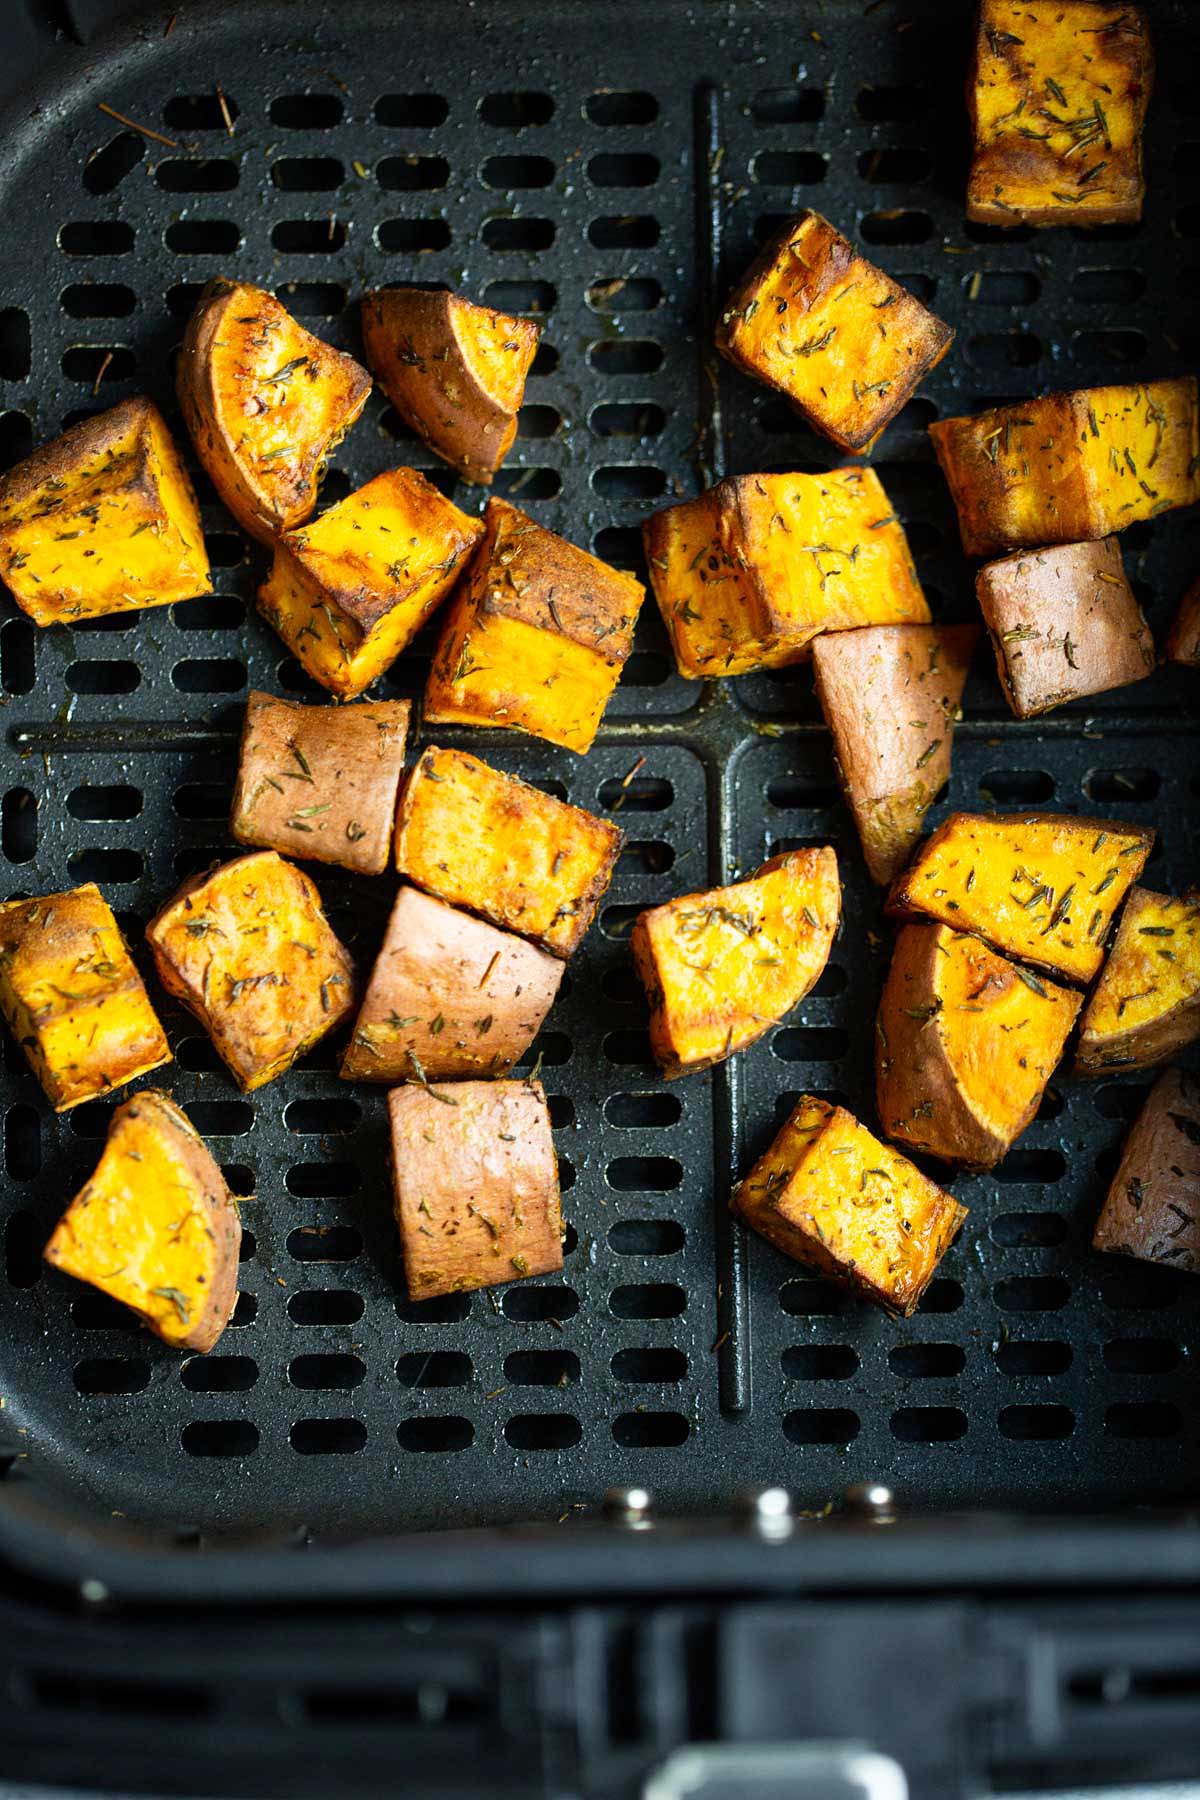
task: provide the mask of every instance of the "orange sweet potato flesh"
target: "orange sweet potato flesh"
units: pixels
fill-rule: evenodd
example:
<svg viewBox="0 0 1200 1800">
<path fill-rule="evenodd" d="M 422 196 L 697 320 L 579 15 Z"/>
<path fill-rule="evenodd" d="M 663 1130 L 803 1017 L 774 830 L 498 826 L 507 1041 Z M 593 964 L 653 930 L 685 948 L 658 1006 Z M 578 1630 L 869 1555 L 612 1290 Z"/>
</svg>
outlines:
<svg viewBox="0 0 1200 1800">
<path fill-rule="evenodd" d="M 845 450 L 858 451 L 870 444 L 909 399 L 920 381 L 946 354 L 954 333 L 889 276 L 856 252 L 851 243 L 820 215 L 807 211 L 768 242 L 730 297 L 717 328 L 717 346 L 736 366 L 785 393 L 811 425 Z"/>
<path fill-rule="evenodd" d="M 1200 1077 L 1173 1067 L 1160 1076 L 1126 1139 L 1121 1159 L 1092 1236 L 1094 1248 L 1192 1272 L 1200 1272 Z"/>
<path fill-rule="evenodd" d="M 101 1095 L 172 1060 L 167 1040 L 111 910 L 95 884 L 90 883 L 73 890 L 0 905 L 0 1009 L 56 1111 L 61 1112 Z"/>
<path fill-rule="evenodd" d="M 466 752 L 428 747 L 407 778 L 396 819 L 396 865 L 399 872 L 436 897 L 467 909 L 565 959 L 580 945 L 610 879 L 624 838 L 620 829 L 494 768 Z"/>
<path fill-rule="evenodd" d="M 228 509 L 247 532 L 269 543 L 277 532 L 298 527 L 315 509 L 319 478 L 327 456 L 361 413 L 371 386 L 370 376 L 358 363 L 305 330 L 269 291 L 218 278 L 203 289 L 188 325 L 177 365 L 177 390 L 183 414 L 200 459 Z"/>
<path fill-rule="evenodd" d="M 732 1209 L 785 1253 L 896 1315 L 910 1317 L 966 1216 L 966 1210 L 890 1146 L 879 1141 L 846 1110 L 811 1096 L 803 1096 L 773 1143 L 733 1195 Z"/>
<path fill-rule="evenodd" d="M 1057 1065 L 1081 1003 L 1080 995 L 999 956 L 978 938 L 943 925 L 912 924 L 900 931 L 881 1000 L 876 1033 L 876 1087 L 878 1112 L 886 1135 L 910 1148 L 968 1168 L 988 1169 L 997 1163 L 1034 1118 L 1049 1079 Z"/>
<path fill-rule="evenodd" d="M 1200 1036 L 1200 889 L 1176 898 L 1135 886 L 1129 894 L 1111 950 L 1089 999 L 1081 1023 L 1075 1071 L 1079 1075 L 1098 1076 L 1114 1069 L 1145 1068 L 1166 1060 Z"/>
<path fill-rule="evenodd" d="M 49 1265 L 88 1283 L 137 1312 L 152 1331 L 172 1347 L 208 1352 L 219 1339 L 236 1305 L 241 1225 L 220 1169 L 185 1114 L 165 1093 L 147 1088 L 115 1110 L 100 1161 L 91 1178 L 71 1202 L 46 1245 L 43 1256 Z"/>
<path fill-rule="evenodd" d="M 176 447 L 156 406 L 139 396 L 75 425 L 0 478 L 0 573 L 17 602 L 37 624 L 46 625 L 165 604 L 212 592 L 210 571 L 195 494 Z"/>
<path fill-rule="evenodd" d="M 817 634 L 866 624 L 928 620 L 929 614 L 904 532 L 875 472 L 850 466 L 820 474 L 757 475 L 728 478 L 698 497 L 652 514 L 643 529 L 651 581 L 681 673 L 688 678 L 731 675 L 793 663 L 806 657 Z"/>
<path fill-rule="evenodd" d="M 988 814 L 954 813 L 939 826 L 892 889 L 886 910 L 900 917 L 928 917 L 977 934 L 1003 954 L 1083 986 L 1101 967 L 1108 928 L 1125 894 L 1138 877 L 1153 844 L 1154 830 L 1110 820 L 1059 814 Z"/>
<path fill-rule="evenodd" d="M 1196 579 L 1183 596 L 1166 640 L 1165 653 L 1169 660 L 1193 667 L 1200 667 L 1200 578 Z"/>
<path fill-rule="evenodd" d="M 363 342 L 367 358 L 393 406 L 426 443 L 470 481 L 488 485 L 514 442 L 526 378 L 537 348 L 541 328 L 533 322 L 480 306 L 455 293 L 398 286 L 367 294 L 362 305 Z"/>
<path fill-rule="evenodd" d="M 870 874 L 877 883 L 889 884 L 906 862 L 922 830 L 925 816 L 950 774 L 953 727 L 978 634 L 977 626 L 878 625 L 824 634 L 812 645 L 817 694 L 833 739 L 840 780 L 857 827 Z"/>
<path fill-rule="evenodd" d="M 729 886 L 680 897 L 638 915 L 631 936 L 632 955 L 651 1007 L 651 1048 L 667 1079 L 704 1069 L 755 1042 L 809 992 L 824 970 L 839 920 L 841 896 L 836 854 L 831 847 L 793 851 L 769 860 L 752 877 Z"/>
</svg>

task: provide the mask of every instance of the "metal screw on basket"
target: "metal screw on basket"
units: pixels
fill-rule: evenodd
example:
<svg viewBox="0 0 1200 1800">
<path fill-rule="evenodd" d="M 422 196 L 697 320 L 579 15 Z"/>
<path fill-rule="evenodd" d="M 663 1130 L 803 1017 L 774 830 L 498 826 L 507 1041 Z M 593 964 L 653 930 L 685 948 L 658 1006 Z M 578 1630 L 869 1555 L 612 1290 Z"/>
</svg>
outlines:
<svg viewBox="0 0 1200 1800">
<path fill-rule="evenodd" d="M 632 1529 L 650 1529 L 653 1523 L 650 1515 L 652 1507 L 652 1495 L 644 1488 L 635 1486 L 625 1487 L 612 1487 L 605 1493 L 602 1505 L 604 1516 L 611 1521 Z"/>
<path fill-rule="evenodd" d="M 883 1483 L 866 1481 L 850 1485 L 845 1492 L 844 1499 L 846 1512 L 878 1524 L 894 1523 L 896 1516 L 894 1492 Z"/>
<path fill-rule="evenodd" d="M 739 1490 L 734 1497 L 734 1513 L 749 1527 L 765 1539 L 780 1539 L 791 1535 L 794 1525 L 790 1493 L 782 1487 L 773 1486 L 762 1488 L 747 1488 Z"/>
</svg>

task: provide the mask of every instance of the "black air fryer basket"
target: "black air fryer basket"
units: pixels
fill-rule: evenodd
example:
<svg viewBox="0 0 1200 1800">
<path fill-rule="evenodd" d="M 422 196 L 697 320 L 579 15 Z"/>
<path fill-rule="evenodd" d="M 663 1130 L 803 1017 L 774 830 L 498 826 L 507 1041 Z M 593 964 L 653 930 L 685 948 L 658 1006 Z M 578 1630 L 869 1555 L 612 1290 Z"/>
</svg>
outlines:
<svg viewBox="0 0 1200 1800">
<path fill-rule="evenodd" d="M 379 1792 L 406 1767 L 420 1792 L 636 1792 L 645 1772 L 685 1740 L 857 1739 L 899 1758 L 919 1791 L 1000 1776 L 1188 1773 L 1200 1751 L 1197 1279 L 1090 1250 L 1091 1225 L 1148 1077 L 1052 1084 L 1035 1123 L 994 1173 L 953 1182 L 971 1216 L 913 1320 L 897 1322 L 848 1298 L 728 1222 L 728 1189 L 806 1090 L 871 1114 L 871 1024 L 891 938 L 844 805 L 807 667 L 700 686 L 678 677 L 652 600 L 622 682 L 587 758 L 506 734 L 438 730 L 552 792 L 620 821 L 628 839 L 615 880 L 538 1044 L 571 1222 L 562 1277 L 409 1304 L 389 1202 L 383 1093 L 340 1083 L 328 1042 L 264 1090 L 240 1097 L 198 1025 L 154 988 L 177 1056 L 167 1082 L 221 1160 L 246 1224 L 236 1318 L 213 1355 L 181 1359 L 98 1294 L 44 1269 L 41 1244 L 96 1160 L 112 1105 L 52 1115 L 16 1044 L 4 1039 L 0 1485 L 2 1774 L 175 1793 Z M 1199 7 L 1157 0 L 1146 214 L 1139 227 L 1003 231 L 965 224 L 967 0 L 492 0 L 227 0 L 135 11 L 98 0 L 8 0 L 0 25 L 11 102 L 0 186 L 0 464 L 130 393 L 149 392 L 178 427 L 172 359 L 202 283 L 221 273 L 269 286 L 318 334 L 354 351 L 360 294 L 390 281 L 441 282 L 545 322 L 516 444 L 492 490 L 642 579 L 641 519 L 727 472 L 832 468 L 845 458 L 712 351 L 714 313 L 761 240 L 806 205 L 824 211 L 958 333 L 873 455 L 939 620 L 977 617 L 971 575 L 925 429 L 933 419 L 1050 389 L 1188 373 L 1200 362 Z M 182 877 L 232 853 L 226 819 L 246 689 L 321 698 L 252 606 L 261 563 L 197 470 L 216 595 L 43 632 L 0 600 L 0 833 L 7 897 L 99 881 L 132 941 Z M 804 844 L 837 847 L 846 923 L 818 988 L 779 1029 L 725 1067 L 666 1086 L 655 1073 L 626 937 L 639 909 Z M 1054 807 L 1158 827 L 1148 881 L 1176 891 L 1196 880 L 1200 804 L 1195 673 L 1179 669 L 1021 725 L 979 655 L 938 809 Z M 324 479 L 325 502 L 404 462 L 471 509 L 481 501 L 413 438 L 377 390 Z M 1127 568 L 1158 637 L 1200 562 L 1200 514 L 1135 525 L 1122 536 Z M 338 934 L 369 963 L 393 887 L 311 865 Z M 426 632 L 376 686 L 382 696 L 421 696 L 434 636 Z M 774 1526 L 758 1491 L 786 1487 L 795 1513 Z"/>
</svg>

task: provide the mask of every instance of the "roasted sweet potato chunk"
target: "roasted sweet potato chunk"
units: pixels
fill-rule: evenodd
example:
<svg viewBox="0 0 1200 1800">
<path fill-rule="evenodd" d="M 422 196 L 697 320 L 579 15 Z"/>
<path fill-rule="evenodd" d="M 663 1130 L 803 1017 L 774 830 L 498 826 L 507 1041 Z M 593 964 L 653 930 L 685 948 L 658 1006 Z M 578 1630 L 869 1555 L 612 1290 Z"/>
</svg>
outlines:
<svg viewBox="0 0 1200 1800">
<path fill-rule="evenodd" d="M 793 851 L 769 860 L 752 877 L 729 886 L 680 897 L 639 914 L 631 935 L 632 954 L 651 1007 L 650 1039 L 653 1052 L 668 1079 L 704 1069 L 755 1042 L 809 992 L 824 970 L 839 919 L 841 898 L 836 855 L 831 847 Z"/>
<path fill-rule="evenodd" d="M 247 703 L 231 817 L 231 834 L 239 843 L 266 847 L 287 854 L 341 865 L 361 873 L 381 875 L 388 865 L 410 713 L 408 701 L 360 703 L 336 708 L 304 705 L 252 690 Z"/>
<path fill-rule="evenodd" d="M 73 890 L 0 905 L 0 1009 L 56 1111 L 61 1112 L 103 1094 L 171 1060 L 169 1045 L 110 907 L 94 883 Z"/>
<path fill-rule="evenodd" d="M 951 814 L 931 836 L 892 890 L 886 910 L 901 917 L 926 916 L 980 936 L 1002 953 L 1080 985 L 1088 983 L 1101 967 L 1109 925 L 1127 891 L 1138 877 L 1153 844 L 1154 830 L 1109 820 L 1048 813 L 992 815 L 961 813 Z"/>
<path fill-rule="evenodd" d="M 1165 651 L 1167 659 L 1190 666 L 1200 666 L 1200 578 L 1196 579 L 1183 596 L 1166 640 Z"/>
<path fill-rule="evenodd" d="M 296 1058 L 333 1028 L 353 1006 L 353 968 L 349 957 L 326 921 L 317 890 L 308 876 L 270 850 L 248 854 L 189 880 L 149 923 L 146 933 L 163 986 L 199 1018 L 243 1091 L 255 1090 L 284 1072 Z"/>
<path fill-rule="evenodd" d="M 913 1149 L 974 1169 L 993 1168 L 1033 1119 L 1081 1005 L 1080 995 L 999 956 L 978 938 L 943 925 L 912 924 L 901 929 L 882 996 L 876 1032 L 876 1087 L 878 1112 L 887 1136 Z"/>
<path fill-rule="evenodd" d="M 1129 894 L 1111 951 L 1083 1014 L 1077 1053 L 1076 1074 L 1097 1075 L 1119 1068 L 1145 1068 L 1165 1060 L 1200 1036 L 1200 890 L 1176 898 L 1136 887 Z"/>
<path fill-rule="evenodd" d="M 1120 1164 L 1095 1227 L 1093 1247 L 1192 1272 L 1200 1271 L 1200 1077 L 1175 1068 L 1166 1070 L 1156 1082 L 1126 1140 Z"/>
<path fill-rule="evenodd" d="M 1118 540 L 1111 537 L 1098 542 L 1086 542 L 1017 553 L 978 570 L 975 590 L 992 638 L 1001 683 L 1013 712 L 1020 718 L 1034 717 L 1059 705 L 1143 679 L 1156 666 L 1153 638 L 1124 571 Z"/>
<path fill-rule="evenodd" d="M 613 872 L 624 836 L 618 827 L 542 792 L 462 751 L 427 748 L 408 776 L 396 818 L 396 864 L 399 872 L 436 897 L 479 914 L 499 927 L 521 934 L 556 956 L 568 958 L 582 941 Z"/>
<path fill-rule="evenodd" d="M 507 1074 L 533 1042 L 554 999 L 562 977 L 563 963 L 527 942 L 410 887 L 398 894 L 341 1068 L 342 1079 L 392 1083 L 403 1081 Z"/>
<path fill-rule="evenodd" d="M 455 293 L 397 286 L 367 294 L 362 303 L 363 342 L 367 358 L 392 405 L 425 442 L 468 480 L 488 485 L 513 444 L 526 378 L 537 348 L 541 328 L 531 321 L 480 306 Z"/>
<path fill-rule="evenodd" d="M 974 143 L 966 206 L 967 218 L 996 226 L 1129 224 L 1140 220 L 1144 195 L 1141 134 L 1153 82 L 1153 55 L 1145 18 L 1139 6 L 1090 0 L 981 0 L 967 91 Z"/>
<path fill-rule="evenodd" d="M 966 1216 L 966 1210 L 890 1146 L 880 1142 L 844 1109 L 804 1095 L 770 1147 L 733 1194 L 732 1209 L 783 1252 L 896 1315 L 910 1317 Z"/>
<path fill-rule="evenodd" d="M 857 451 L 867 446 L 900 411 L 924 376 L 943 358 L 954 333 L 889 276 L 856 252 L 852 244 L 819 214 L 806 211 L 766 244 L 731 296 L 718 324 L 717 346 L 731 362 L 787 395 L 808 422 L 843 449 Z"/>
<path fill-rule="evenodd" d="M 991 556 L 1006 550 L 1103 538 L 1133 523 L 1200 499 L 1200 423 L 1195 376 L 1136 385 L 1103 387 L 1049 395 L 933 423 L 928 429 L 957 509 L 963 549 L 970 556 Z"/>
<path fill-rule="evenodd" d="M 813 656 L 817 693 L 833 739 L 840 780 L 855 821 L 872 879 L 888 884 L 905 863 L 920 834 L 927 811 L 949 777 L 954 723 L 978 634 L 976 626 L 878 625 L 825 634 L 814 641 Z"/>
<path fill-rule="evenodd" d="M 817 634 L 866 624 L 929 619 L 904 532 L 873 470 L 851 467 L 820 474 L 757 475 L 729 478 L 696 498 L 652 514 L 643 527 L 650 578 L 682 675 L 692 678 L 737 674 L 796 662 L 808 655 Z"/>
<path fill-rule="evenodd" d="M 216 278 L 201 291 L 187 328 L 177 367 L 177 394 L 198 455 L 229 511 L 248 533 L 270 543 L 277 533 L 301 525 L 314 511 L 319 480 L 326 458 L 361 413 L 372 383 L 360 364 L 305 330 L 270 292 L 242 283 Z"/>
<path fill-rule="evenodd" d="M 314 679 L 343 699 L 360 695 L 395 659 L 450 590 L 482 531 L 482 523 L 460 511 L 417 471 L 401 468 L 380 475 L 305 527 L 277 538 L 271 571 L 258 596 L 258 607 Z"/>
<path fill-rule="evenodd" d="M 630 651 L 634 626 L 645 593 L 640 583 L 550 532 L 503 500 L 492 498 L 487 509 L 484 540 L 448 610 L 425 695 L 424 716 L 429 723 L 457 722 L 520 729 L 582 754 L 589 746 Z"/>
<path fill-rule="evenodd" d="M 219 1339 L 236 1305 L 241 1225 L 221 1170 L 184 1113 L 166 1094 L 149 1088 L 118 1107 L 111 1120 L 104 1150 L 93 1176 L 71 1202 L 46 1245 L 43 1256 L 49 1264 L 93 1286 L 138 1313 L 152 1332 L 174 1347 L 208 1352 Z"/>
<path fill-rule="evenodd" d="M 195 495 L 175 445 L 156 406 L 140 396 L 75 425 L 0 478 L 0 573 L 18 604 L 39 626 L 166 604 L 211 592 L 210 570 Z"/>
<path fill-rule="evenodd" d="M 534 1081 L 467 1081 L 435 1089 L 409 1084 L 388 1094 L 395 1204 L 409 1294 L 415 1300 L 502 1284 L 520 1278 L 562 1269 L 562 1225 L 559 1180 L 547 1105 L 541 1083 Z"/>
</svg>

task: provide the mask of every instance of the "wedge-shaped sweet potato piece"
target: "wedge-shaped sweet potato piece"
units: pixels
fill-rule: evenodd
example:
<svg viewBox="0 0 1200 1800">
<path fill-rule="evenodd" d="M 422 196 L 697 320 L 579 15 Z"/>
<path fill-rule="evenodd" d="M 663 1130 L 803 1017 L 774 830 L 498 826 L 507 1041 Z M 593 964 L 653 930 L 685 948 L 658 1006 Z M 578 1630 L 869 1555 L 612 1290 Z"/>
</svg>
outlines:
<svg viewBox="0 0 1200 1800">
<path fill-rule="evenodd" d="M 243 1091 L 255 1090 L 284 1072 L 302 1053 L 338 1024 L 353 1006 L 353 965 L 325 918 L 317 890 L 308 876 L 272 851 L 259 850 L 188 880 L 148 925 L 146 934 L 162 984 L 200 1020 Z"/>
<path fill-rule="evenodd" d="M 562 978 L 563 962 L 523 940 L 412 888 L 403 888 L 397 897 L 341 1068 L 342 1079 L 377 1082 L 505 1075 L 531 1046 L 555 997 Z"/>
<path fill-rule="evenodd" d="M 401 874 L 440 899 L 477 913 L 498 926 L 528 938 L 556 956 L 568 958 L 582 941 L 613 872 L 624 836 L 617 826 L 546 794 L 462 751 L 426 748 L 407 778 L 396 818 L 396 865 Z"/>
<path fill-rule="evenodd" d="M 380 475 L 306 526 L 276 538 L 272 568 L 258 595 L 259 608 L 309 674 L 342 699 L 361 694 L 396 658 L 451 589 L 482 532 L 482 523 L 460 511 L 417 471 L 401 468 Z"/>
<path fill-rule="evenodd" d="M 750 878 L 725 887 L 680 897 L 639 914 L 631 935 L 632 954 L 651 1007 L 650 1039 L 653 1052 L 667 1079 L 706 1068 L 755 1042 L 809 992 L 824 970 L 839 920 L 841 895 L 836 855 L 831 847 L 793 851 L 768 860 Z"/>
<path fill-rule="evenodd" d="M 203 288 L 189 322 L 177 364 L 176 391 L 199 457 L 226 506 L 247 532 L 270 543 L 276 533 L 301 525 L 315 510 L 319 478 L 326 458 L 361 413 L 372 384 L 369 375 L 356 361 L 305 330 L 269 291 L 218 278 Z"/>
<path fill-rule="evenodd" d="M 1035 716 L 1059 705 L 1143 679 L 1156 666 L 1153 637 L 1126 576 L 1117 539 L 1113 538 L 1021 552 L 988 564 L 976 573 L 976 593 L 992 638 L 1000 680 L 1012 710 L 1020 719 Z"/>
<path fill-rule="evenodd" d="M 56 1111 L 62 1112 L 113 1089 L 172 1060 L 168 1043 L 111 909 L 94 883 L 68 891 L 0 905 L 0 1009 Z"/>
<path fill-rule="evenodd" d="M 1101 967 L 1108 928 L 1126 892 L 1136 881 L 1153 844 L 1154 830 L 1111 820 L 1045 813 L 996 815 L 959 812 L 949 816 L 930 837 L 891 891 L 886 910 L 900 917 L 926 916 L 979 935 L 1002 953 L 1080 985 L 1088 983 Z"/>
<path fill-rule="evenodd" d="M 369 293 L 362 302 L 363 343 L 367 359 L 393 406 L 426 443 L 470 481 L 488 485 L 513 444 L 526 378 L 537 348 L 541 328 L 531 321 L 480 306 L 455 293 L 397 286 Z"/>
<path fill-rule="evenodd" d="M 71 1202 L 46 1245 L 43 1256 L 49 1264 L 93 1286 L 138 1313 L 152 1332 L 174 1347 L 208 1352 L 219 1339 L 236 1305 L 241 1225 L 220 1168 L 184 1113 L 165 1093 L 149 1088 L 125 1102 L 113 1113 L 103 1154 L 91 1178 Z"/>
<path fill-rule="evenodd" d="M 888 884 L 908 859 L 930 806 L 950 775 L 953 727 L 978 634 L 976 626 L 877 625 L 820 636 L 812 646 L 817 693 L 832 736 L 841 784 L 854 818 L 872 879 Z"/>
<path fill-rule="evenodd" d="M 999 956 L 978 938 L 943 925 L 911 924 L 900 931 L 882 997 L 876 1030 L 876 1088 L 878 1113 L 887 1136 L 911 1148 L 972 1169 L 992 1168 L 1032 1121 L 1080 1007 L 1080 995 Z"/>
<path fill-rule="evenodd" d="M 161 605 L 212 592 L 210 571 L 196 498 L 176 447 L 156 406 L 139 396 L 75 425 L 0 478 L 0 574 L 20 606 L 39 626 Z"/>
<path fill-rule="evenodd" d="M 1122 1157 L 1094 1230 L 1093 1248 L 1200 1273 L 1200 1077 L 1172 1067 L 1160 1075 L 1127 1137 Z"/>
<path fill-rule="evenodd" d="M 1145 18 L 1137 5 L 1111 5 L 1102 0 L 981 0 L 967 90 L 973 137 L 973 157 L 967 189 L 967 219 L 1004 227 L 1135 223 L 1140 218 L 1145 189 L 1142 170 L 1141 134 L 1153 82 L 1153 54 Z"/>
<path fill-rule="evenodd" d="M 1126 386 L 1110 386 L 1049 395 L 933 423 L 928 429 L 956 505 L 963 548 L 968 555 L 992 556 L 1004 550 L 1103 538 L 1131 524 L 1200 499 L 1200 424 L 1195 376 Z"/>
<path fill-rule="evenodd" d="M 1135 886 L 1129 894 L 1111 951 L 1083 1014 L 1077 1051 L 1076 1074 L 1099 1075 L 1116 1068 L 1145 1068 L 1167 1059 L 1200 1036 L 1200 890 L 1175 898 Z"/>
<path fill-rule="evenodd" d="M 806 211 L 766 244 L 729 299 L 718 324 L 717 346 L 732 363 L 786 394 L 810 424 L 845 450 L 859 451 L 869 444 L 902 408 L 925 375 L 943 358 L 954 332 L 884 272 L 864 258 L 824 217 Z"/>
<path fill-rule="evenodd" d="M 806 657 L 817 634 L 867 624 L 929 619 L 904 532 L 873 470 L 851 467 L 819 474 L 756 475 L 728 478 L 696 498 L 650 515 L 643 528 L 651 581 L 682 675 L 693 678 L 736 674 L 793 663 Z"/>
<path fill-rule="evenodd" d="M 457 722 L 520 729 L 581 753 L 588 749 L 628 655 L 644 589 L 632 576 L 611 567 L 539 525 L 505 501 L 493 498 L 487 508 L 484 540 L 448 610 L 425 695 L 424 716 L 429 723 Z"/>
<path fill-rule="evenodd" d="M 547 1104 L 540 1081 L 466 1081 L 435 1089 L 412 1084 L 396 1088 L 388 1096 L 396 1216 L 410 1297 L 414 1300 L 488 1287 L 561 1269 L 563 1232 L 559 1180 Z"/>
<path fill-rule="evenodd" d="M 239 843 L 266 847 L 290 855 L 338 864 L 361 873 L 382 874 L 388 865 L 410 713 L 408 701 L 366 702 L 337 708 L 299 704 L 253 690 L 247 702 L 231 816 L 231 834 Z"/>
<path fill-rule="evenodd" d="M 1196 579 L 1183 596 L 1166 640 L 1165 653 L 1169 660 L 1195 667 L 1200 665 L 1200 578 Z"/>
<path fill-rule="evenodd" d="M 733 1194 L 732 1209 L 780 1250 L 897 1315 L 910 1317 L 966 1216 L 966 1210 L 894 1149 L 878 1140 L 848 1112 L 812 1096 L 803 1096 L 769 1149 Z"/>
</svg>

